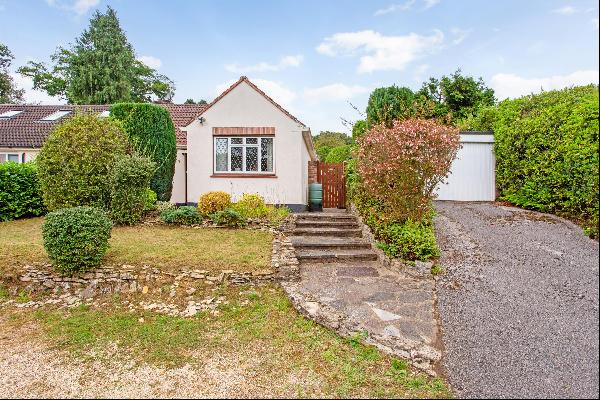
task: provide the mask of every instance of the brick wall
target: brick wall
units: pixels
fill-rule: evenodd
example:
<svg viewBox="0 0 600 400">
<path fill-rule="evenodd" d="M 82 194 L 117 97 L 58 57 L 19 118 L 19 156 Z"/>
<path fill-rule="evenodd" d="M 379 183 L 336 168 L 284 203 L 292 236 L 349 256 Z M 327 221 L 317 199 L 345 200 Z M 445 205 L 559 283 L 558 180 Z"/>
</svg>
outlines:
<svg viewBox="0 0 600 400">
<path fill-rule="evenodd" d="M 309 161 L 308 164 L 308 184 L 315 183 L 319 182 L 318 181 L 317 176 L 317 167 L 318 161 Z"/>
</svg>

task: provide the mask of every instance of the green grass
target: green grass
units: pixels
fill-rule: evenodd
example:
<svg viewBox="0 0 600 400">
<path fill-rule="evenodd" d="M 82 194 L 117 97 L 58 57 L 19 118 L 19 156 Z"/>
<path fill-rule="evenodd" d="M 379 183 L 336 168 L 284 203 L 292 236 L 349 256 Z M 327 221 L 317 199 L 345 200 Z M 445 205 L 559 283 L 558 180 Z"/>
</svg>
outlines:
<svg viewBox="0 0 600 400">
<path fill-rule="evenodd" d="M 156 225 L 140 225 L 132 227 L 113 227 L 109 250 L 103 262 L 107 264 L 127 264 L 137 266 L 148 265 L 164 269 L 198 269 L 213 270 L 230 269 L 243 272 L 269 268 L 270 264 L 272 235 L 268 232 L 255 230 L 208 228 L 197 229 Z M 9 273 L 12 268 L 37 262 L 49 262 L 44 249 L 41 233 L 42 218 L 30 218 L 0 223 L 0 273 Z"/>
<path fill-rule="evenodd" d="M 0 283 L 0 300 L 6 300 L 10 298 L 8 290 L 4 285 Z"/>
<path fill-rule="evenodd" d="M 434 276 L 443 274 L 445 271 L 445 270 L 441 265 L 435 264 L 431 267 L 431 274 L 434 275 Z"/>
<path fill-rule="evenodd" d="M 133 358 L 136 362 L 172 367 L 188 364 L 202 366 L 212 355 L 217 353 L 238 361 L 240 367 L 273 388 L 273 396 L 282 395 L 291 391 L 298 397 L 448 397 L 452 395 L 441 380 L 411 371 L 405 361 L 390 357 L 369 346 L 359 343 L 365 337 L 363 333 L 345 339 L 301 316 L 294 310 L 282 290 L 273 286 L 266 286 L 247 292 L 239 288 L 224 288 L 223 292 L 231 303 L 220 306 L 218 317 L 203 313 L 189 319 L 165 316 L 148 312 L 130 312 L 115 302 L 114 308 L 101 310 L 85 307 L 69 310 L 40 310 L 33 312 L 22 311 L 14 314 L 10 322 L 16 326 L 32 321 L 41 327 L 42 336 L 55 347 L 70 355 L 84 360 L 102 358 L 103 352 L 116 344 L 122 357 Z M 300 383 L 290 388 L 288 376 L 295 376 Z M 105 355 L 115 362 L 115 355 Z"/>
</svg>

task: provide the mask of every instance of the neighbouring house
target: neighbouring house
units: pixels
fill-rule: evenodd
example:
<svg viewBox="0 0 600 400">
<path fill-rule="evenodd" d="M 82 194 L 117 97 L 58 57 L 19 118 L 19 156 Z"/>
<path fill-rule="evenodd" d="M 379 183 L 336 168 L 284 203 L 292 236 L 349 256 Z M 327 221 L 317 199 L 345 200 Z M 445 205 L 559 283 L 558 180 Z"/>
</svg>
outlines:
<svg viewBox="0 0 600 400">
<path fill-rule="evenodd" d="M 176 128 L 177 154 L 173 191 L 171 201 L 175 203 L 196 203 L 201 194 L 209 191 L 220 190 L 230 193 L 235 201 L 244 193 L 259 193 L 270 204 L 284 204 L 297 211 L 305 209 L 307 203 L 308 181 L 308 163 L 317 159 L 313 146 L 310 129 L 269 97 L 246 77 L 242 77 L 208 105 L 160 103 L 169 111 Z M 6 161 L 25 162 L 33 160 L 54 126 L 73 115 L 77 109 L 97 113 L 99 117 L 109 117 L 109 105 L 22 105 L 0 104 L 0 163 Z"/>
</svg>

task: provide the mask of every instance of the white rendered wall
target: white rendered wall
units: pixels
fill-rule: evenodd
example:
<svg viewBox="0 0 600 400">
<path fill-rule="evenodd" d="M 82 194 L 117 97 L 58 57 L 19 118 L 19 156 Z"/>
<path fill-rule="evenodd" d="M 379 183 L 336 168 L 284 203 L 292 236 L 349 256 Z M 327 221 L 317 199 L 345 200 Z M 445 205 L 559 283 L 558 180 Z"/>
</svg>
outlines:
<svg viewBox="0 0 600 400">
<path fill-rule="evenodd" d="M 188 177 L 188 202 L 197 202 L 200 195 L 209 191 L 221 190 L 230 193 L 235 202 L 243 193 L 257 193 L 264 197 L 267 203 L 276 204 L 306 204 L 306 177 L 307 161 L 303 154 L 305 150 L 302 133 L 306 128 L 291 119 L 245 82 L 244 81 L 201 115 L 205 120 L 202 125 L 197 119 L 187 127 Z M 274 148 L 274 172 L 277 177 L 246 177 L 242 178 L 230 177 L 213 177 L 213 127 L 275 127 Z"/>
<path fill-rule="evenodd" d="M 185 171 L 185 157 L 184 155 L 186 151 L 182 149 L 177 149 L 177 156 L 175 166 L 175 171 L 173 180 L 173 184 L 172 195 L 170 201 L 172 203 L 186 203 L 187 201 L 185 197 L 186 176 Z"/>
</svg>

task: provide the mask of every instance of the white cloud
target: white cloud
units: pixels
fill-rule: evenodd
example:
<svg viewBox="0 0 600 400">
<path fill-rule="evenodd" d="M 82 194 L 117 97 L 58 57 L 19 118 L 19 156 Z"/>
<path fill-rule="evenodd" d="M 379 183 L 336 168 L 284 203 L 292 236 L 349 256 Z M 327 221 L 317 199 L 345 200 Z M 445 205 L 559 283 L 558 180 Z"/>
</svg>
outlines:
<svg viewBox="0 0 600 400">
<path fill-rule="evenodd" d="M 454 37 L 452 41 L 453 45 L 457 45 L 463 42 L 470 34 L 472 30 L 465 30 L 458 28 L 453 28 L 452 27 L 451 32 Z"/>
<path fill-rule="evenodd" d="M 85 14 L 99 4 L 101 0 L 76 0 L 72 1 L 60 0 L 45 0 L 48 5 L 54 7 L 64 10 L 68 11 L 73 12 L 80 16 Z"/>
<path fill-rule="evenodd" d="M 160 59 L 153 56 L 140 56 L 136 59 L 149 67 L 153 69 L 158 69 L 162 66 L 162 62 Z"/>
<path fill-rule="evenodd" d="M 379 9 L 375 11 L 374 16 L 379 16 L 391 13 L 398 11 L 407 11 L 413 8 L 417 0 L 407 0 L 406 2 L 399 4 L 392 4 L 385 8 Z M 442 0 L 423 0 L 424 6 L 424 11 L 438 4 Z"/>
<path fill-rule="evenodd" d="M 398 11 L 405 11 L 411 9 L 414 4 L 416 0 L 409 0 L 404 3 L 400 4 L 393 4 L 389 6 L 386 8 L 377 10 L 374 14 L 374 16 L 379 16 Z"/>
<path fill-rule="evenodd" d="M 11 78 L 12 77 L 16 87 L 25 90 L 24 99 L 27 104 L 48 104 L 52 105 L 57 104 L 63 104 L 66 102 L 58 97 L 49 96 L 46 92 L 33 89 L 33 82 L 32 78 L 24 76 L 20 74 L 16 73 L 11 73 Z"/>
<path fill-rule="evenodd" d="M 565 6 L 560 8 L 554 9 L 551 11 L 554 13 L 564 15 L 570 15 L 575 14 L 578 10 L 575 8 L 571 6 Z"/>
<path fill-rule="evenodd" d="M 74 12 L 80 15 L 86 14 L 89 10 L 95 7 L 99 4 L 100 0 L 76 0 L 73 5 L 72 7 L 73 7 Z"/>
<path fill-rule="evenodd" d="M 282 84 L 271 80 L 249 78 L 251 82 L 257 86 L 276 102 L 288 110 L 297 96 L 295 92 L 289 89 Z M 237 79 L 233 79 L 218 85 L 215 90 L 215 94 L 218 95 L 228 88 L 237 81 Z"/>
<path fill-rule="evenodd" d="M 541 78 L 524 78 L 514 74 L 510 74 L 500 73 L 493 76 L 491 80 L 491 85 L 495 92 L 498 99 L 502 100 L 506 98 L 514 98 L 533 93 L 539 92 L 542 90 L 550 90 L 559 89 L 575 85 L 583 85 L 593 83 L 598 84 L 599 78 L 599 70 L 584 70 L 578 71 L 568 75 L 559 75 Z"/>
<path fill-rule="evenodd" d="M 424 0 L 425 2 L 425 9 L 428 9 L 438 4 L 442 0 Z"/>
<path fill-rule="evenodd" d="M 593 18 L 591 21 L 596 31 L 597 30 L 599 29 L 599 18 Z"/>
<path fill-rule="evenodd" d="M 327 38 L 315 49 L 320 53 L 328 56 L 353 55 L 362 54 L 358 68 L 358 73 L 370 72 L 381 70 L 402 70 L 410 63 L 428 54 L 435 52 L 442 44 L 444 40 L 444 34 L 437 29 L 431 36 L 424 36 L 413 33 L 403 36 L 386 36 L 371 30 L 355 32 L 337 33 Z"/>
<path fill-rule="evenodd" d="M 370 89 L 369 88 L 357 85 L 349 86 L 342 83 L 334 83 L 332 84 L 314 88 L 309 88 L 305 89 L 303 95 L 304 99 L 313 104 L 326 101 L 343 101 L 348 100 L 359 94 L 369 93 Z"/>
<path fill-rule="evenodd" d="M 291 55 L 282 57 L 277 64 L 270 64 L 266 62 L 261 62 L 257 64 L 253 65 L 245 66 L 241 66 L 237 64 L 229 64 L 225 66 L 225 69 L 231 72 L 238 73 L 260 72 L 271 71 L 279 71 L 287 68 L 294 67 L 298 67 L 303 61 L 303 55 Z"/>
<path fill-rule="evenodd" d="M 421 83 L 424 79 L 425 73 L 429 70 L 430 66 L 427 64 L 421 64 L 415 69 L 414 76 L 414 80 L 417 82 Z"/>
</svg>

